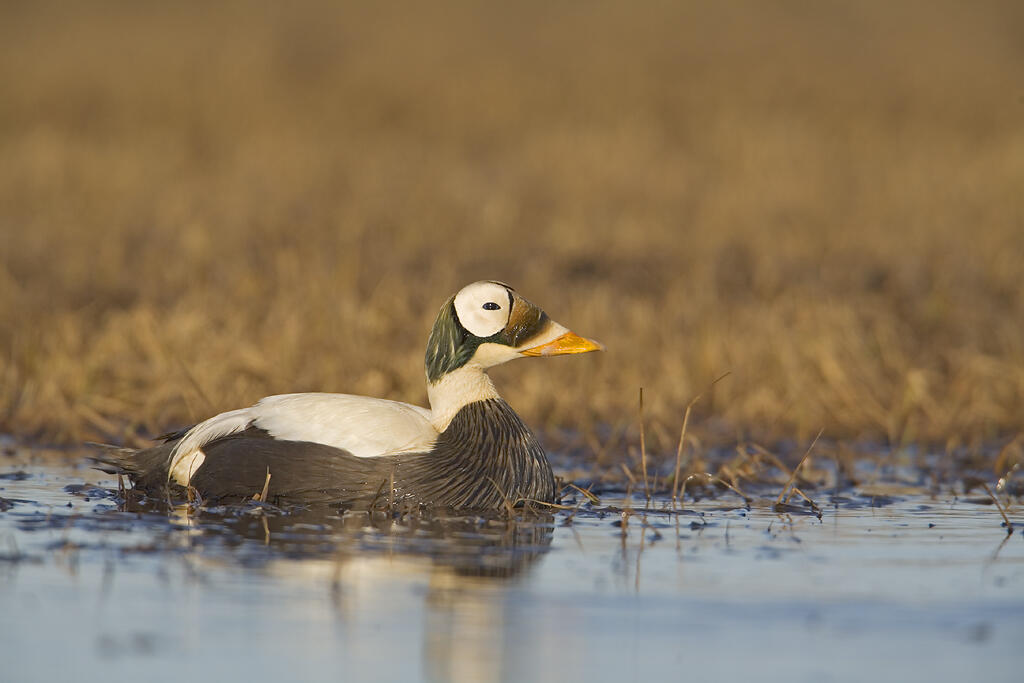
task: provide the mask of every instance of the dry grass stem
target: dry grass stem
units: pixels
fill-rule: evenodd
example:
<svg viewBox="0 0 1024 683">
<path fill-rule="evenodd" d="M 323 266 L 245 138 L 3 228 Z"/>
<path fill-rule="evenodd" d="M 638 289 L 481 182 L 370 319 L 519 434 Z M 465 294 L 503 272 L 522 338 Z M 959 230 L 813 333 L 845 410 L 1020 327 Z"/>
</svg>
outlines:
<svg viewBox="0 0 1024 683">
<path fill-rule="evenodd" d="M 674 504 L 678 499 L 677 495 L 680 482 L 681 467 L 682 457 L 685 444 L 686 433 L 691 413 L 693 407 L 702 397 L 704 392 L 701 392 L 691 399 L 686 408 L 684 414 L 684 418 L 680 432 L 676 456 L 672 490 L 672 500 Z M 718 377 L 709 385 L 708 389 L 712 388 L 720 381 L 732 373 L 726 372 Z"/>
<path fill-rule="evenodd" d="M 584 489 L 574 484 L 570 483 L 566 486 L 576 491 L 586 498 L 592 505 L 600 505 L 600 498 L 587 489 Z"/>
<path fill-rule="evenodd" d="M 641 471 L 646 501 L 650 502 L 651 494 L 648 478 L 647 457 L 645 438 L 644 415 L 643 387 L 639 389 L 638 414 L 640 437 L 641 463 Z"/>
<path fill-rule="evenodd" d="M 252 500 L 259 502 L 267 502 L 267 498 L 269 489 L 269 485 L 271 478 L 271 474 L 268 467 L 267 469 L 266 475 L 262 490 L 261 492 L 253 495 Z"/>
<path fill-rule="evenodd" d="M 504 509 L 507 515 L 507 520 L 512 520 L 515 515 L 514 505 L 502 486 L 500 485 L 498 481 L 489 476 L 487 478 L 492 484 L 502 497 Z"/>
<path fill-rule="evenodd" d="M 808 503 L 813 513 L 821 520 L 822 513 L 821 508 L 808 496 L 799 488 L 795 486 L 791 488 L 791 492 L 799 496 Z"/>
<path fill-rule="evenodd" d="M 574 506 L 542 501 L 537 499 L 521 497 L 516 500 L 515 503 L 528 503 L 532 505 L 537 505 L 542 507 L 567 511 L 578 511 L 579 507 L 578 505 Z M 506 506 L 506 511 L 509 509 Z"/>
<path fill-rule="evenodd" d="M 982 482 L 980 483 L 991 498 L 1004 520 L 1008 535 L 1013 533 L 1013 526 L 1003 506 L 991 489 L 986 483 Z"/>
<path fill-rule="evenodd" d="M 394 510 L 394 504 L 395 482 L 394 478 L 395 472 L 394 466 L 392 466 L 389 475 L 389 483 L 388 506 L 389 510 Z"/>
<path fill-rule="evenodd" d="M 685 497 L 685 490 L 688 483 L 697 480 L 701 480 L 706 484 L 718 483 L 731 491 L 740 497 L 749 505 L 751 498 L 741 491 L 734 483 L 730 482 L 719 476 L 706 472 L 698 472 L 690 475 L 684 480 L 680 493 L 680 501 Z"/>
<path fill-rule="evenodd" d="M 681 429 L 679 439 L 676 456 L 673 481 L 672 490 L 672 500 L 674 504 L 678 499 L 678 489 L 680 484 L 681 464 L 685 441 L 686 430 L 688 425 L 692 408 L 695 402 L 700 398 L 698 394 L 687 406 L 684 414 L 684 418 Z"/>
<path fill-rule="evenodd" d="M 788 480 L 784 486 L 777 499 L 775 505 L 783 505 L 784 499 L 788 502 L 787 492 L 793 484 L 796 479 L 798 472 L 810 455 L 814 447 L 823 433 L 823 427 L 817 434 L 805 452 L 803 456 L 797 465 L 793 470 Z"/>
</svg>

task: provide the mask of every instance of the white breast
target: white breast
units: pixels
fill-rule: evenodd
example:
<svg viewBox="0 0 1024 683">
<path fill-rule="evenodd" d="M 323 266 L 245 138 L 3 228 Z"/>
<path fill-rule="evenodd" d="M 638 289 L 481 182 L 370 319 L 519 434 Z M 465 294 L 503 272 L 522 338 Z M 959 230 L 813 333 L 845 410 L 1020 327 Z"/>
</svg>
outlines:
<svg viewBox="0 0 1024 683">
<path fill-rule="evenodd" d="M 276 439 L 318 443 L 342 449 L 358 457 L 376 457 L 395 453 L 428 451 L 438 438 L 438 431 L 430 424 L 431 412 L 427 409 L 396 401 L 344 394 L 300 393 L 266 397 L 251 407 L 220 414 L 194 426 L 175 447 L 170 464 L 170 470 L 196 455 L 206 443 L 254 427 L 263 429 Z"/>
</svg>

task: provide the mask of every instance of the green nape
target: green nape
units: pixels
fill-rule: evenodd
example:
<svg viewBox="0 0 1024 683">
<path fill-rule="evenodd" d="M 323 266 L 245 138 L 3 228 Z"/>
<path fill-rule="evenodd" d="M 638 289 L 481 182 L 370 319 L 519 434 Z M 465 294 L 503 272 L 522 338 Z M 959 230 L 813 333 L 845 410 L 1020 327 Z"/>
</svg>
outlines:
<svg viewBox="0 0 1024 683">
<path fill-rule="evenodd" d="M 474 354 L 481 340 L 468 334 L 457 320 L 454 305 L 454 295 L 440 309 L 429 336 L 425 357 L 425 365 L 428 381 L 433 383 L 449 372 L 463 366 Z"/>
</svg>

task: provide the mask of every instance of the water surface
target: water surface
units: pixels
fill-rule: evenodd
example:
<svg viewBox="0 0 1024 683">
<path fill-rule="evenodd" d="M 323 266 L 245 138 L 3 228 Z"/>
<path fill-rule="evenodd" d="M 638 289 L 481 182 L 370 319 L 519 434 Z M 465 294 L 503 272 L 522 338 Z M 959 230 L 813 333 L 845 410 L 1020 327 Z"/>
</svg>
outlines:
<svg viewBox="0 0 1024 683">
<path fill-rule="evenodd" d="M 1020 679 L 1024 663 L 1024 533 L 1007 536 L 996 508 L 942 494 L 882 496 L 853 488 L 822 499 L 823 515 L 774 512 L 768 496 L 750 505 L 728 493 L 673 512 L 661 501 L 604 497 L 599 503 L 534 515 L 410 518 L 319 511 L 285 514 L 271 508 L 170 510 L 156 502 L 123 506 L 112 478 L 65 459 L 7 456 L 0 464 L 0 647 L 5 681 L 110 680 L 136 675 L 148 680 L 212 679 L 440 681 L 693 679 L 1007 681 Z"/>
</svg>

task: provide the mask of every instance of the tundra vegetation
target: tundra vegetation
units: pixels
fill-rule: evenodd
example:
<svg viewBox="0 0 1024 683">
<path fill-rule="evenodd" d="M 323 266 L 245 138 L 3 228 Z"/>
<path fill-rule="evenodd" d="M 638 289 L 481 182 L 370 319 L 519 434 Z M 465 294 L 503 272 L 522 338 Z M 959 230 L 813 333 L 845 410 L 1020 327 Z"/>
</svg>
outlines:
<svg viewBox="0 0 1024 683">
<path fill-rule="evenodd" d="M 140 446 L 159 433 L 277 392 L 338 391 L 424 403 L 423 345 L 439 305 L 463 284 L 483 277 L 505 280 L 574 329 L 607 344 L 608 353 L 579 362 L 517 363 L 494 371 L 503 396 L 547 439 L 614 459 L 628 452 L 639 465 L 638 389 L 644 387 L 645 457 L 674 461 L 684 413 L 696 395 L 687 429 L 694 454 L 713 444 L 799 442 L 790 469 L 820 429 L 826 444 L 864 442 L 982 449 L 1009 442 L 1024 426 L 1024 56 L 1017 32 L 1024 14 L 1019 2 L 549 3 L 320 3 L 6 3 L 0 15 L 0 431 L 52 443 L 104 440 Z"/>
</svg>

